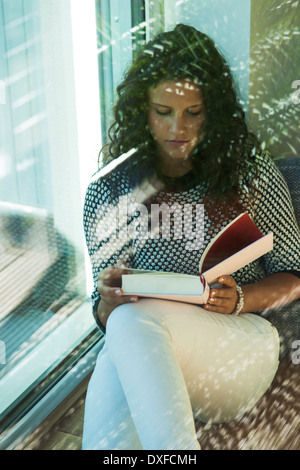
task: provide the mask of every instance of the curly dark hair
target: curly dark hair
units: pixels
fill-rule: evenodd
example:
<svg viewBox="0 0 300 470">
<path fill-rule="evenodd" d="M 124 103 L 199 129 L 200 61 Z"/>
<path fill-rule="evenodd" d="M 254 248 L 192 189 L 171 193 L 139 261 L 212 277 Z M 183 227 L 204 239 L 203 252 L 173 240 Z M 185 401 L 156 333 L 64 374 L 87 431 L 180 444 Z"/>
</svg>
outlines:
<svg viewBox="0 0 300 470">
<path fill-rule="evenodd" d="M 134 62 L 125 74 L 124 79 L 117 88 L 118 99 L 114 111 L 115 121 L 109 131 L 110 142 L 106 147 L 103 160 L 105 164 L 133 148 L 138 149 L 131 166 L 132 170 L 142 166 L 157 159 L 154 141 L 147 127 L 148 95 L 149 89 L 166 80 L 190 79 L 201 87 L 206 111 L 205 136 L 193 152 L 193 169 L 199 181 L 206 182 L 210 196 L 217 199 L 238 194 L 241 173 L 244 177 L 243 185 L 251 186 L 250 175 L 255 164 L 253 156 L 259 145 L 255 136 L 249 132 L 244 111 L 239 101 L 230 69 L 211 38 L 190 26 L 179 24 L 172 31 L 160 33 L 148 42 L 137 55 Z"/>
</svg>

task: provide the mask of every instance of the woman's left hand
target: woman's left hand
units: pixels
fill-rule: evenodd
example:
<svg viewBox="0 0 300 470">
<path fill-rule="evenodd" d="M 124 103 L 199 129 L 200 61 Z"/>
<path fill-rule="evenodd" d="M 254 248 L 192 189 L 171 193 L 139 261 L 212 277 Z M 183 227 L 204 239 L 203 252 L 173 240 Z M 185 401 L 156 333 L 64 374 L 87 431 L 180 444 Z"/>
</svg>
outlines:
<svg viewBox="0 0 300 470">
<path fill-rule="evenodd" d="M 223 287 L 214 287 L 210 289 L 210 294 L 207 303 L 203 306 L 207 310 L 217 312 L 225 314 L 230 314 L 234 312 L 238 301 L 238 294 L 236 288 L 236 283 L 233 277 L 229 276 L 222 276 L 217 279 L 219 283 L 223 285 Z"/>
</svg>

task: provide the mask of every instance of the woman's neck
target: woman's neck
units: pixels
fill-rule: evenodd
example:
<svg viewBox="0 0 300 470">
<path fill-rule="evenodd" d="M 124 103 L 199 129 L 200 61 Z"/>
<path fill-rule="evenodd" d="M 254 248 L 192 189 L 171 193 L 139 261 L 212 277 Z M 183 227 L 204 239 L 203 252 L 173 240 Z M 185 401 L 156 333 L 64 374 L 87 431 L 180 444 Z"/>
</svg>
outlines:
<svg viewBox="0 0 300 470">
<path fill-rule="evenodd" d="M 192 163 L 193 162 L 189 159 L 184 160 L 184 159 L 178 161 L 178 160 L 173 159 L 166 161 L 162 160 L 160 163 L 159 168 L 161 173 L 165 176 L 170 177 L 174 177 L 174 178 L 183 176 L 191 171 L 192 167 L 193 167 Z"/>
</svg>

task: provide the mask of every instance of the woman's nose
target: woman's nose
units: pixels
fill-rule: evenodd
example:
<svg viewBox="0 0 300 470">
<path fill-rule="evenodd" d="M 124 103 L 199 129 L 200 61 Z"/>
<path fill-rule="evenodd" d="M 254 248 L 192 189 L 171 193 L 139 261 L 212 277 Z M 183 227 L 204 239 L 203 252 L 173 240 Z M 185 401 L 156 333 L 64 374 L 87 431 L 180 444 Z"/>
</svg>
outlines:
<svg viewBox="0 0 300 470">
<path fill-rule="evenodd" d="M 177 114 L 175 116 L 174 114 L 171 124 L 171 131 L 175 134 L 180 134 L 183 132 L 184 132 L 186 125 L 185 127 L 185 122 L 184 117 Z"/>
</svg>

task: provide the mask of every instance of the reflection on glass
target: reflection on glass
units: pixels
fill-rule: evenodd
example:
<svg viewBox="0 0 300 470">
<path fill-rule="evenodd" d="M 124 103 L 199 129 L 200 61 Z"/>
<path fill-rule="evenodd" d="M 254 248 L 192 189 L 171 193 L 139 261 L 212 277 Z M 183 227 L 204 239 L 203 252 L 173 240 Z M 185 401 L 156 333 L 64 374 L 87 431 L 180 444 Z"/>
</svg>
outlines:
<svg viewBox="0 0 300 470">
<path fill-rule="evenodd" d="M 251 5 L 251 44 L 250 83 L 249 95 L 250 99 L 250 110 L 249 121 L 251 126 L 257 133 L 268 149 L 277 157 L 285 157 L 300 156 L 300 135 L 299 131 L 300 109 L 295 91 L 296 81 L 300 79 L 300 13 L 299 2 L 288 2 L 281 0 L 267 0 L 263 2 L 252 0 Z"/>
<path fill-rule="evenodd" d="M 53 160 L 52 143 L 49 132 L 49 79 L 45 74 L 46 59 L 44 54 L 43 21 L 50 19 L 42 18 L 39 0 L 2 0 L 0 7 L 0 221 L 0 379 L 1 383 L 0 416 L 5 417 L 38 383 L 52 367 L 52 360 L 55 365 L 69 353 L 67 336 L 65 352 L 52 340 L 52 349 L 41 354 L 41 349 L 57 330 L 87 299 L 83 250 L 75 240 L 81 236 L 76 227 L 81 227 L 81 209 L 78 189 L 70 184 L 66 199 L 63 194 L 66 183 L 63 155 L 58 155 Z M 9 425 L 9 418 L 2 426 Z M 61 194 L 60 205 L 56 201 Z"/>
</svg>

